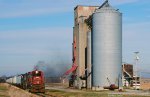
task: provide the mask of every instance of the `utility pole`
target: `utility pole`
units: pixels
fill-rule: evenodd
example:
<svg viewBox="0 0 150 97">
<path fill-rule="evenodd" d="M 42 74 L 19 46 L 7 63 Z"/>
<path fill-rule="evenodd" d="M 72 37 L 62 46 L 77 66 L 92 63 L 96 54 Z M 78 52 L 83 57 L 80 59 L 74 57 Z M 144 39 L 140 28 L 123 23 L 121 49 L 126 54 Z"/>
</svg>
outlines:
<svg viewBox="0 0 150 97">
<path fill-rule="evenodd" d="M 138 80 L 139 77 L 138 70 L 138 65 L 137 67 L 139 59 L 138 53 L 139 55 L 139 52 L 134 52 L 135 56 L 135 60 L 134 69 L 135 83 L 135 89 L 139 88 L 138 87 L 139 78 Z"/>
<path fill-rule="evenodd" d="M 135 54 L 135 65 L 133 66 L 135 66 L 134 70 L 135 68 L 134 72 L 134 76 L 136 76 L 137 78 L 138 74 L 138 65 L 137 67 L 139 59 L 138 53 L 139 55 L 139 52 L 134 52 Z"/>
</svg>

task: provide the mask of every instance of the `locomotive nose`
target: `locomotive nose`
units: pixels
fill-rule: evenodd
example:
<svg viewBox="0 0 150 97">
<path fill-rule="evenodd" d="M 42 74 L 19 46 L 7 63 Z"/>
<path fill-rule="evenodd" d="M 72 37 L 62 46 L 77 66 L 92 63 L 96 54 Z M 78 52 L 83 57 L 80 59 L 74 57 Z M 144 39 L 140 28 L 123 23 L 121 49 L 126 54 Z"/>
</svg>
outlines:
<svg viewBox="0 0 150 97">
<path fill-rule="evenodd" d="M 41 78 L 39 77 L 34 77 L 33 84 L 41 84 Z"/>
</svg>

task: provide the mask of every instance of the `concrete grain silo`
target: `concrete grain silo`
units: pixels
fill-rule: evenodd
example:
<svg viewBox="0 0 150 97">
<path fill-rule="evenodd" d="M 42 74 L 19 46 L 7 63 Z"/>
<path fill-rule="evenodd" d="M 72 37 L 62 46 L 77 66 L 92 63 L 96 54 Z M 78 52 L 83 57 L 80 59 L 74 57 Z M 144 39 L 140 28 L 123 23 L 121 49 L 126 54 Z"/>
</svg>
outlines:
<svg viewBox="0 0 150 97">
<path fill-rule="evenodd" d="M 93 15 L 92 20 L 92 58 L 93 72 L 92 76 L 93 80 L 92 86 L 95 87 L 102 88 L 112 85 L 112 84 L 118 87 L 122 87 L 122 83 L 121 78 L 122 74 L 121 70 L 122 58 L 122 13 L 115 9 L 110 6 L 107 0 L 106 1 L 106 2 L 102 4 L 103 5 L 98 8 Z"/>
</svg>

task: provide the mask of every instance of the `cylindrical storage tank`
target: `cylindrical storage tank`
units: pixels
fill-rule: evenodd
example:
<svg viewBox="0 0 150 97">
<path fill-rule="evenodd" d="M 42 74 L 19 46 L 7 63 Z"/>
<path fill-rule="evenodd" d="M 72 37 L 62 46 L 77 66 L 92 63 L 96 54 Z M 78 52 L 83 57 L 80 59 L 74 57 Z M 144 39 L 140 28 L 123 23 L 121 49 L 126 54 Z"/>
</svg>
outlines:
<svg viewBox="0 0 150 97">
<path fill-rule="evenodd" d="M 117 86 L 122 86 L 121 78 L 122 74 L 121 68 L 122 62 L 122 13 L 121 13 L 113 8 L 108 4 L 105 4 L 95 11 L 92 18 L 92 56 L 93 74 L 93 87 L 98 87 L 111 86 L 109 85 L 114 84 Z"/>
<path fill-rule="evenodd" d="M 89 88 L 91 88 L 91 81 L 92 83 L 91 79 L 92 81 L 91 76 L 91 70 L 92 72 L 91 67 L 92 69 L 91 62 L 91 32 L 88 32 L 87 35 L 87 88 L 91 89 Z"/>
</svg>

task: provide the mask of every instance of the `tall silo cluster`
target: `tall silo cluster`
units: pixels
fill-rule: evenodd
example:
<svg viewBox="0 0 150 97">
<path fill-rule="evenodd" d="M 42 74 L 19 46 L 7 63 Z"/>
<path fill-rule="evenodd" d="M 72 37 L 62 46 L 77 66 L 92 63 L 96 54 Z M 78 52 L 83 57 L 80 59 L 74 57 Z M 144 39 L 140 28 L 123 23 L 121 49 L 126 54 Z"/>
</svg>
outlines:
<svg viewBox="0 0 150 97">
<path fill-rule="evenodd" d="M 73 80 L 73 85 L 78 88 L 80 89 L 84 87 L 92 89 L 93 88 L 98 89 L 111 86 L 112 85 L 116 87 L 122 87 L 122 79 L 121 81 L 122 73 L 122 22 L 122 13 L 110 6 L 108 0 L 106 0 L 100 7 L 98 6 L 79 6 L 75 7 L 74 28 L 73 37 L 76 37 L 76 61 L 72 63 L 76 63 L 77 67 L 75 71 L 73 71 L 73 75 L 75 76 Z"/>
</svg>

